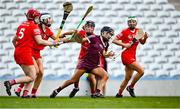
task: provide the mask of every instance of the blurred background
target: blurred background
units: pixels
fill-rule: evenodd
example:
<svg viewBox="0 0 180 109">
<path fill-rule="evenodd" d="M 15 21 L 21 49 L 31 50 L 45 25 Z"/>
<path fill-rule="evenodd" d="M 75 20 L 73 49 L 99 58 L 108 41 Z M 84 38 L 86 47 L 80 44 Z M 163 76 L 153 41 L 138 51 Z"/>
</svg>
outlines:
<svg viewBox="0 0 180 109">
<path fill-rule="evenodd" d="M 145 68 L 145 73 L 142 79 L 137 84 L 135 92 L 140 96 L 180 96 L 180 85 L 179 87 L 180 79 L 180 0 L 67 0 L 72 2 L 74 8 L 67 19 L 63 31 L 75 29 L 87 9 L 92 4 L 94 8 L 91 14 L 84 20 L 92 20 L 96 22 L 95 33 L 100 35 L 100 30 L 104 25 L 111 26 L 117 35 L 122 29 L 127 27 L 127 17 L 131 15 L 136 16 L 138 20 L 138 27 L 142 28 L 150 34 L 146 44 L 138 46 L 137 55 L 137 59 L 141 65 Z M 14 48 L 11 42 L 12 38 L 15 34 L 16 30 L 20 23 L 26 20 L 26 18 L 24 14 L 29 8 L 34 7 L 42 12 L 46 11 L 51 13 L 53 17 L 53 24 L 51 27 L 54 33 L 57 34 L 57 29 L 60 25 L 63 15 L 63 4 L 66 0 L 1 0 L 0 3 L 0 95 L 6 95 L 3 83 L 4 80 L 15 78 L 24 75 L 24 74 L 17 64 L 15 63 L 13 55 L 14 53 Z M 51 49 L 48 47 L 42 51 L 43 62 L 44 66 L 44 76 L 38 95 L 46 96 L 50 94 L 50 92 L 65 80 L 71 77 L 76 66 L 78 56 L 80 48 L 80 44 L 74 43 L 67 44 L 63 44 L 57 48 Z M 106 95 L 114 97 L 124 76 L 124 66 L 123 66 L 119 55 L 115 61 L 107 58 L 109 78 L 106 89 Z M 81 91 L 77 95 L 89 95 L 89 86 L 86 80 L 86 76 L 83 75 L 80 84 Z M 113 44 L 109 47 L 118 55 L 121 51 L 121 47 Z M 63 91 L 61 95 L 68 95 L 72 88 L 70 87 Z"/>
</svg>

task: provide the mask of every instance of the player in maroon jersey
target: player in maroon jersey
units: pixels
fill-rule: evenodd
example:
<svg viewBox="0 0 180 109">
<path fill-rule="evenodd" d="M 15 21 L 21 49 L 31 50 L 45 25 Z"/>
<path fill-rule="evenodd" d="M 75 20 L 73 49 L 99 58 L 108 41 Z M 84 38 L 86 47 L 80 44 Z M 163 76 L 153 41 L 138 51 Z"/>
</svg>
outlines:
<svg viewBox="0 0 180 109">
<path fill-rule="evenodd" d="M 135 16 L 132 16 L 128 17 L 128 28 L 124 29 L 121 33 L 116 36 L 114 41 L 112 42 L 123 47 L 123 50 L 121 56 L 122 62 L 125 66 L 125 77 L 121 85 L 120 86 L 119 91 L 116 96 L 117 97 L 123 97 L 122 93 L 126 86 L 128 87 L 126 89 L 132 97 L 135 97 L 134 90 L 134 86 L 138 80 L 142 77 L 144 73 L 144 69 L 143 68 L 136 60 L 136 50 L 139 43 L 144 44 L 146 41 L 147 37 L 147 33 L 145 31 L 144 37 L 138 41 L 137 41 L 134 43 L 132 43 L 133 39 L 137 32 L 139 28 L 136 28 L 137 22 L 137 20 Z M 128 83 L 132 76 L 134 71 L 138 71 L 137 72 L 129 86 L 127 86 Z"/>
<path fill-rule="evenodd" d="M 100 77 L 99 82 L 97 86 L 96 95 L 96 97 L 104 97 L 102 93 L 103 88 L 106 83 L 107 79 L 108 79 L 108 75 L 106 71 L 101 67 L 99 65 L 99 60 L 101 55 L 105 56 L 106 57 L 114 56 L 114 54 L 113 52 L 109 52 L 107 51 L 109 44 L 108 42 L 111 37 L 113 36 L 114 32 L 115 31 L 111 28 L 106 26 L 101 29 L 101 34 L 100 36 L 96 35 L 92 35 L 88 37 L 84 38 L 83 37 L 83 42 L 87 41 L 89 43 L 89 47 L 87 49 L 87 53 L 86 53 L 84 58 L 81 60 L 77 66 L 76 70 L 75 70 L 74 74 L 71 79 L 64 82 L 63 85 L 58 88 L 54 90 L 50 96 L 50 98 L 54 98 L 61 90 L 74 83 L 78 82 L 81 76 L 86 72 L 94 74 Z"/>
<path fill-rule="evenodd" d="M 75 33 L 73 32 L 77 32 L 78 35 L 82 38 L 89 37 L 87 36 L 94 35 L 95 22 L 94 22 L 90 20 L 88 20 L 82 28 L 82 30 L 78 31 L 69 31 L 62 34 L 63 35 L 69 35 Z M 90 84 L 91 93 L 91 97 L 94 97 L 95 95 L 96 87 L 97 83 L 97 79 L 95 75 L 90 73 L 88 73 L 87 78 Z M 85 55 L 87 52 L 88 46 L 89 48 L 89 43 L 87 42 L 82 42 L 81 45 L 81 47 L 78 59 L 78 64 L 80 64 L 81 60 L 84 59 Z M 70 92 L 69 97 L 71 98 L 75 96 L 75 95 L 79 90 L 79 81 L 75 83 L 74 86 L 73 90 Z M 105 62 L 105 60 L 103 56 L 101 56 L 100 61 L 100 65 L 101 67 L 106 69 Z M 65 41 L 65 42 L 69 42 L 67 41 L 69 40 Z"/>
</svg>

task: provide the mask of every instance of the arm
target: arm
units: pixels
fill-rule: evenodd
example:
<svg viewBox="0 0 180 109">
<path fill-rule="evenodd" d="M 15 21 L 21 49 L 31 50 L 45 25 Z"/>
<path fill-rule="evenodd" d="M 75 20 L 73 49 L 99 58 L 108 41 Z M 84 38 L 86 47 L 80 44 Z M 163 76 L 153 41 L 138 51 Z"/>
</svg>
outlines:
<svg viewBox="0 0 180 109">
<path fill-rule="evenodd" d="M 109 58 L 114 56 L 115 55 L 113 51 L 105 51 L 104 49 L 103 54 L 103 55 L 105 58 Z"/>
<path fill-rule="evenodd" d="M 145 31 L 144 37 L 138 41 L 142 44 L 145 44 L 148 37 L 147 31 L 146 33 Z"/>
<path fill-rule="evenodd" d="M 114 39 L 113 42 L 114 44 L 122 46 L 126 48 L 128 48 L 133 44 L 131 43 L 123 43 L 122 40 L 120 40 Z"/>
<path fill-rule="evenodd" d="M 61 37 L 65 37 L 65 35 L 69 35 L 76 34 L 78 31 L 74 29 L 75 30 L 72 30 L 65 32 L 61 35 Z"/>
<path fill-rule="evenodd" d="M 14 46 L 15 47 L 16 47 L 16 43 L 17 37 L 15 35 L 12 40 L 12 42 Z"/>
<path fill-rule="evenodd" d="M 35 35 L 35 40 L 37 44 L 42 45 L 49 46 L 58 45 L 58 42 L 54 41 L 55 42 L 52 42 L 45 40 L 42 39 L 41 35 L 37 35 L 36 37 Z"/>
</svg>

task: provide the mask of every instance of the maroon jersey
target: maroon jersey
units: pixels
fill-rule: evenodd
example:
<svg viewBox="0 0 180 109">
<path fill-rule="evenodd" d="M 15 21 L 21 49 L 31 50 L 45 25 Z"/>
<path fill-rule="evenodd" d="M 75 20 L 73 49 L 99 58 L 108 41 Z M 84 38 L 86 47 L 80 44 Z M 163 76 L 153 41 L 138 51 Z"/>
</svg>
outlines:
<svg viewBox="0 0 180 109">
<path fill-rule="evenodd" d="M 102 36 L 101 36 L 92 35 L 88 37 L 89 45 L 88 50 L 87 48 L 87 52 L 84 58 L 77 67 L 79 69 L 84 69 L 88 72 L 92 72 L 90 71 L 93 70 L 93 69 L 98 67 L 99 63 L 100 56 L 103 55 L 103 50 L 107 50 L 107 49 L 109 45 L 108 43 L 103 41 L 102 38 Z"/>
</svg>

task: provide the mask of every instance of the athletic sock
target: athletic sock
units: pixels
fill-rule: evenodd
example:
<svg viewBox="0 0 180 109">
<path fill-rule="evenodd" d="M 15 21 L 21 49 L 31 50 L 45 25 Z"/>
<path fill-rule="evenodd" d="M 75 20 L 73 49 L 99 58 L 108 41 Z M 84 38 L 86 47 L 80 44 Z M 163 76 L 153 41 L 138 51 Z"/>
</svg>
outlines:
<svg viewBox="0 0 180 109">
<path fill-rule="evenodd" d="M 135 84 L 131 84 L 128 86 L 132 89 L 133 89 Z"/>
<path fill-rule="evenodd" d="M 92 89 L 91 90 L 91 94 L 94 95 L 96 91 Z"/>
<path fill-rule="evenodd" d="M 17 84 L 16 83 L 16 81 L 14 80 L 9 80 L 10 84 L 11 85 Z"/>
<path fill-rule="evenodd" d="M 60 86 L 57 90 L 56 88 L 57 92 L 60 92 L 62 89 Z"/>
<path fill-rule="evenodd" d="M 31 92 L 31 95 L 36 95 L 37 89 L 33 88 Z"/>
<path fill-rule="evenodd" d="M 101 91 L 102 90 L 96 89 L 96 93 L 100 93 Z"/>
<path fill-rule="evenodd" d="M 19 87 L 14 90 L 17 92 L 21 92 L 22 88 L 24 87 L 24 83 L 22 83 L 18 86 Z"/>
<path fill-rule="evenodd" d="M 24 90 L 23 93 L 22 97 L 23 96 L 27 96 L 29 91 L 28 90 Z"/>
<path fill-rule="evenodd" d="M 122 92 L 124 92 L 120 89 L 119 88 L 118 95 L 122 95 Z"/>
</svg>

